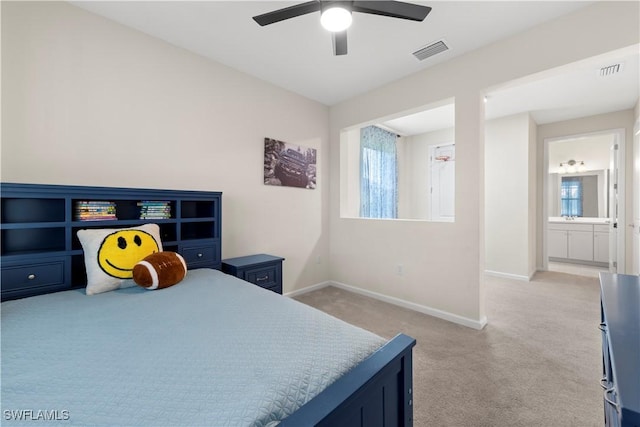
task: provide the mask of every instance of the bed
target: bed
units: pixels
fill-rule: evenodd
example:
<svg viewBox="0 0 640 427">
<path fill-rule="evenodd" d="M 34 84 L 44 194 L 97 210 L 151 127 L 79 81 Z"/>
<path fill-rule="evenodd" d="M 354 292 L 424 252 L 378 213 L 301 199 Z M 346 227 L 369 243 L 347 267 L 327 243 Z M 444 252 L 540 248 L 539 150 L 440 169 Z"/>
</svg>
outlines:
<svg viewBox="0 0 640 427">
<path fill-rule="evenodd" d="M 88 297 L 82 288 L 60 291 L 29 292 L 32 296 L 2 302 L 2 395 L 3 425 L 33 425 L 34 421 L 45 421 L 45 425 L 118 426 L 257 426 L 273 427 L 328 426 L 412 426 L 412 349 L 416 340 L 401 333 L 389 341 L 320 311 L 211 268 L 195 265 L 181 282 L 165 289 L 149 291 L 128 280 L 120 288 Z M 78 257 L 78 250 L 72 248 L 71 256 Z M 5 286 L 5 268 L 3 264 L 3 293 Z"/>
</svg>

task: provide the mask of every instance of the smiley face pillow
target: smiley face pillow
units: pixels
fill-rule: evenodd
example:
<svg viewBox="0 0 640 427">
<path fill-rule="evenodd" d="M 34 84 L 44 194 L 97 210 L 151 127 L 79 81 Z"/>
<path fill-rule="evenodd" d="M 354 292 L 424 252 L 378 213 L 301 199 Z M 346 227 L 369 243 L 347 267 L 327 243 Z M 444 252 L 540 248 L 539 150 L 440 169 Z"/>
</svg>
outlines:
<svg viewBox="0 0 640 427">
<path fill-rule="evenodd" d="M 119 288 L 124 280 L 133 278 L 133 266 L 148 255 L 162 251 L 159 226 L 155 224 L 146 224 L 138 227 L 122 229 L 88 229 L 78 230 L 77 235 L 83 248 L 87 279 L 86 295 L 91 295 L 109 291 Z"/>
</svg>

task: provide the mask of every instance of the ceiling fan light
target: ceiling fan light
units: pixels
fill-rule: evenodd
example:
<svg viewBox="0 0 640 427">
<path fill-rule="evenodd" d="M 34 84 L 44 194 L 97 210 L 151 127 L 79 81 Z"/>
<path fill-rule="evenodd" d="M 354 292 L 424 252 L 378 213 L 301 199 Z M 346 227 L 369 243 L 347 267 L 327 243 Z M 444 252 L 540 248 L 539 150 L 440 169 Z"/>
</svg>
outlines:
<svg viewBox="0 0 640 427">
<path fill-rule="evenodd" d="M 340 32 L 345 30 L 352 24 L 352 19 L 351 12 L 341 7 L 332 7 L 323 11 L 321 15 L 321 23 L 324 28 L 331 32 Z"/>
</svg>

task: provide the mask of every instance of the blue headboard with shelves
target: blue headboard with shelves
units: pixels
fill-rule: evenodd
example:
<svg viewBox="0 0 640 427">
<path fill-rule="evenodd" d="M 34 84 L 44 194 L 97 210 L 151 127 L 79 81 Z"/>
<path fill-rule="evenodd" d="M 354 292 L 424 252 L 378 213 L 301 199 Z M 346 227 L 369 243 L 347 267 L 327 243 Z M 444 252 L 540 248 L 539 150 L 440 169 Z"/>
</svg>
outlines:
<svg viewBox="0 0 640 427">
<path fill-rule="evenodd" d="M 185 259 L 189 268 L 221 268 L 221 192 L 54 185 L 9 183 L 2 183 L 0 188 L 1 198 L 1 245 L 0 252 L 2 301 L 87 286 L 82 247 L 77 237 L 77 230 L 89 228 L 121 228 L 153 223 L 159 224 L 164 250 L 179 252 Z M 149 208 L 149 202 L 162 202 L 159 209 Z M 107 206 L 112 208 L 102 210 L 101 205 Z"/>
</svg>

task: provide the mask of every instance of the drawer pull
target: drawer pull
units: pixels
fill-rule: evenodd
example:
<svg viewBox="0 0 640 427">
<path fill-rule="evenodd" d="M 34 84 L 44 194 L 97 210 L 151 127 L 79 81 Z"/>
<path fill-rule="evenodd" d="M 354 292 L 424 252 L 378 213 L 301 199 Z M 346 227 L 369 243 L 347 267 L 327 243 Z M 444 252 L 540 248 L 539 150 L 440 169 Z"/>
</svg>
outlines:
<svg viewBox="0 0 640 427">
<path fill-rule="evenodd" d="M 197 256 L 198 258 L 202 258 L 203 257 L 203 253 L 198 253 Z"/>
<path fill-rule="evenodd" d="M 30 274 L 26 277 L 30 280 L 32 280 L 36 278 L 36 275 L 34 274 Z"/>
<path fill-rule="evenodd" d="M 269 278 L 268 274 L 267 276 L 261 277 L 256 278 L 256 282 L 257 280 L 258 282 L 267 280 Z"/>
<path fill-rule="evenodd" d="M 615 387 L 611 387 L 613 388 L 606 389 L 604 392 L 604 401 L 608 403 L 615 408 L 616 412 L 620 412 L 618 403 L 614 402 L 607 397 L 607 395 L 615 390 Z"/>
</svg>

